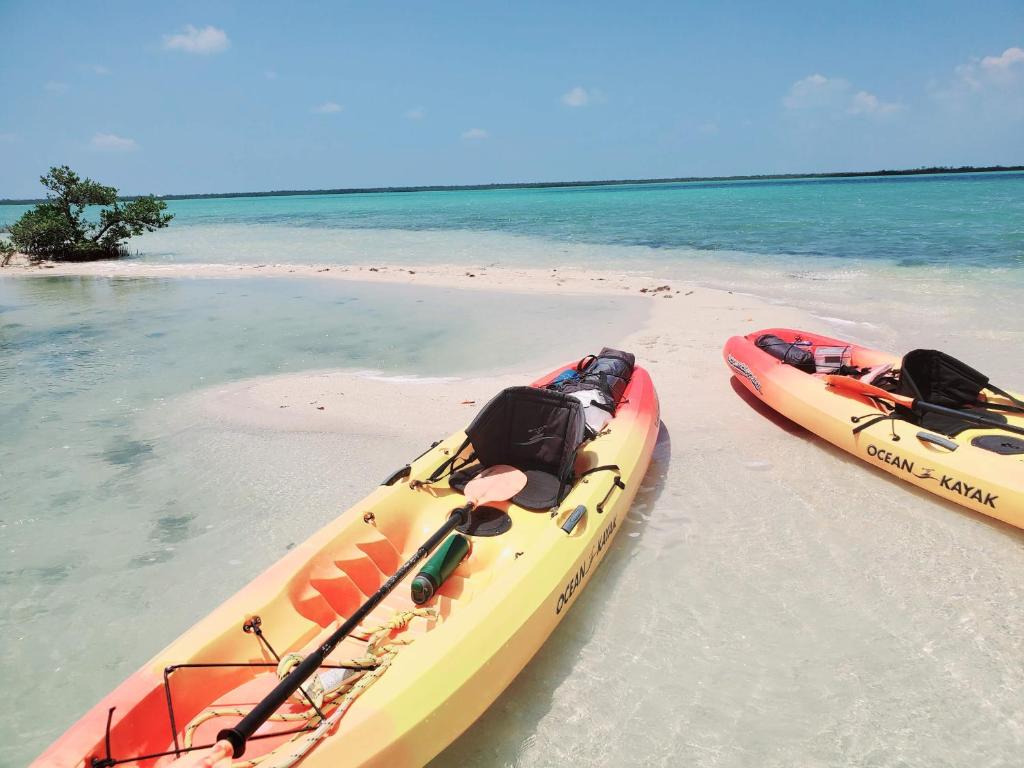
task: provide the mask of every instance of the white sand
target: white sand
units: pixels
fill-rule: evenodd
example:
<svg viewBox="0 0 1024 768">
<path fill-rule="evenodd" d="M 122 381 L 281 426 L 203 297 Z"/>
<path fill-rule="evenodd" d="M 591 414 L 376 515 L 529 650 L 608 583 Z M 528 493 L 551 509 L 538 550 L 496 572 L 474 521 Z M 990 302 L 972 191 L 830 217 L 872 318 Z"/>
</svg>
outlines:
<svg viewBox="0 0 1024 768">
<path fill-rule="evenodd" d="M 341 266 L 334 264 L 198 264 L 182 263 L 166 264 L 126 261 L 103 261 L 79 263 L 52 263 L 30 264 L 21 259 L 0 271 L 0 276 L 74 276 L 156 278 L 309 277 L 365 282 L 512 292 L 574 294 L 606 294 L 655 288 L 666 283 L 642 274 L 594 270 L 493 267 L 473 267 L 445 264 L 412 267 L 391 265 Z"/>
</svg>

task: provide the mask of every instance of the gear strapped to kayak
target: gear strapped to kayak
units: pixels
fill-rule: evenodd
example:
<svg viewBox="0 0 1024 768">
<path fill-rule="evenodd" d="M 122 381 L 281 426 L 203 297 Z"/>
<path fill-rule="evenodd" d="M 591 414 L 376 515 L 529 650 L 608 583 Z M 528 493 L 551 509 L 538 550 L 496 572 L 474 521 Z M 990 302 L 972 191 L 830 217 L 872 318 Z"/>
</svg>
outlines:
<svg viewBox="0 0 1024 768">
<path fill-rule="evenodd" d="M 586 426 L 591 437 L 598 435 L 614 414 L 621 401 L 635 365 L 635 357 L 630 353 L 606 347 L 597 355 L 590 355 L 579 362 L 575 368 L 568 369 L 559 374 L 547 388 L 570 395 L 579 400 L 584 408 Z"/>
<path fill-rule="evenodd" d="M 917 349 L 907 353 L 897 367 L 887 363 L 874 367 L 858 367 L 853 365 L 852 345 L 816 343 L 800 334 L 789 340 L 772 333 L 762 333 L 754 339 L 755 346 L 784 363 L 806 373 L 827 375 L 830 384 L 851 391 L 856 387 L 838 377 L 849 377 L 875 386 L 875 400 L 895 402 L 892 410 L 880 418 L 899 418 L 949 436 L 971 429 L 1004 425 L 1008 420 L 997 411 L 1024 412 L 1024 403 L 991 383 L 988 377 L 954 357 L 937 350 Z M 983 398 L 981 393 L 987 389 L 1008 402 L 995 403 Z M 892 399 L 894 394 L 913 399 L 913 407 Z M 854 431 L 860 432 L 866 426 L 861 424 Z"/>
</svg>

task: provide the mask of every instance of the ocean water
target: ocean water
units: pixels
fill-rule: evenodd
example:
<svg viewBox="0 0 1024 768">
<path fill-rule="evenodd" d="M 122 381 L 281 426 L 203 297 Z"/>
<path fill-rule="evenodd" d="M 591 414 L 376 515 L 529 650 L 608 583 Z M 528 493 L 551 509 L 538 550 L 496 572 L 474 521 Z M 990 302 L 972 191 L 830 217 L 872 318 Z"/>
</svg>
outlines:
<svg viewBox="0 0 1024 768">
<path fill-rule="evenodd" d="M 664 251 L 648 258 L 669 262 L 691 252 L 735 252 L 749 255 L 870 260 L 906 266 L 925 264 L 983 268 L 1024 266 L 1024 172 L 832 179 L 710 182 L 533 189 L 232 198 L 169 201 L 169 210 L 177 216 L 170 230 L 137 241 L 144 258 L 205 259 L 211 253 L 203 246 L 203 228 L 238 225 L 251 229 L 287 227 L 294 245 L 325 230 L 370 230 L 492 232 L 539 237 L 558 243 L 635 246 Z M 17 218 L 24 206 L 0 206 L 0 228 Z M 318 260 L 344 260 L 353 254 L 333 251 L 323 239 Z M 248 261 L 252 253 L 245 246 L 217 254 L 233 261 Z M 296 258 L 290 248 L 283 248 L 275 258 L 286 261 Z M 190 239 L 174 235 L 188 229 L 200 229 Z"/>
</svg>

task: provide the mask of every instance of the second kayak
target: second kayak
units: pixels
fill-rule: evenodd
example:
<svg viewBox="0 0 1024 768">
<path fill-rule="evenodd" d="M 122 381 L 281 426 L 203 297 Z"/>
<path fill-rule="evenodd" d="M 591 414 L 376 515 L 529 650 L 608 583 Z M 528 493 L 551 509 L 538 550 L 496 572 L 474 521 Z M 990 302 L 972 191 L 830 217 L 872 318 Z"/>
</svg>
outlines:
<svg viewBox="0 0 1024 768">
<path fill-rule="evenodd" d="M 982 374 L 938 351 L 921 349 L 902 358 L 837 339 L 799 330 L 774 328 L 728 339 L 722 354 L 734 377 L 756 398 L 803 427 L 870 464 L 933 494 L 1024 529 L 1024 409 L 1021 396 L 994 387 Z"/>
</svg>

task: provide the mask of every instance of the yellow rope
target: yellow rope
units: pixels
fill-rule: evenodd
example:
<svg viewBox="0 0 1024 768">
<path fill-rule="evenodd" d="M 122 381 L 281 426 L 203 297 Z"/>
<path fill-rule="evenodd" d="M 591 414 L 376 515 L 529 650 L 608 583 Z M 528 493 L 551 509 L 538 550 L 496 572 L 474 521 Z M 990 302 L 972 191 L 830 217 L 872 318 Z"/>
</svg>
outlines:
<svg viewBox="0 0 1024 768">
<path fill-rule="evenodd" d="M 390 637 L 391 633 L 406 628 L 413 618 L 437 615 L 434 608 L 416 608 L 397 612 L 390 620 L 372 629 L 364 630 L 360 633 L 368 638 L 365 656 L 349 661 L 351 665 L 368 667 L 346 677 L 331 690 L 327 690 L 318 674 L 313 675 L 303 688 L 322 711 L 331 706 L 336 707 L 314 730 L 297 733 L 284 744 L 264 755 L 254 758 L 230 763 L 231 768 L 291 768 L 317 743 L 331 731 L 356 699 L 379 679 L 390 666 L 400 647 L 409 644 L 411 640 Z M 191 747 L 195 732 L 200 725 L 212 719 L 229 716 L 244 717 L 249 710 L 239 707 L 218 707 L 208 709 L 196 716 L 184 729 L 183 740 L 185 748 Z M 311 724 L 321 718 L 314 707 L 302 712 L 273 714 L 267 720 L 279 722 L 306 722 Z M 279 678 L 285 677 L 302 659 L 300 654 L 290 653 L 281 659 L 277 671 Z M 288 745 L 295 747 L 284 754 L 280 752 L 281 748 Z M 293 695 L 303 701 L 307 700 L 300 690 Z"/>
</svg>

